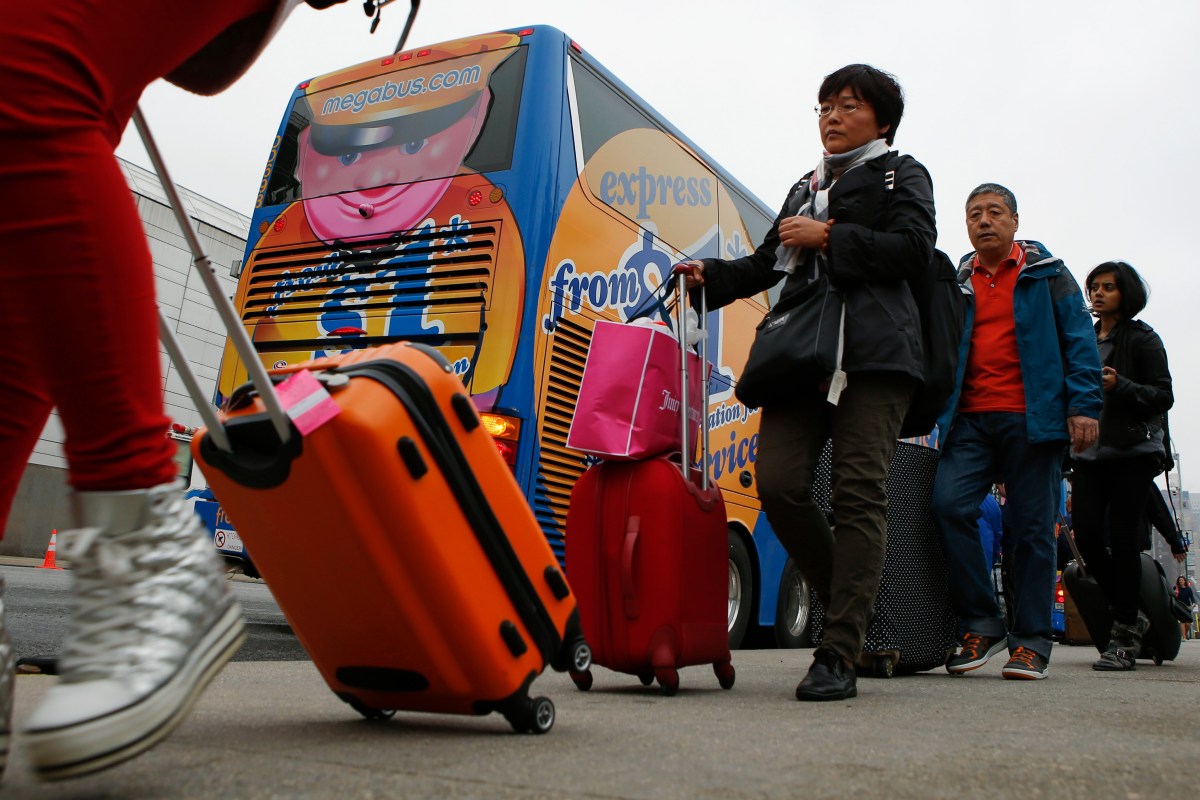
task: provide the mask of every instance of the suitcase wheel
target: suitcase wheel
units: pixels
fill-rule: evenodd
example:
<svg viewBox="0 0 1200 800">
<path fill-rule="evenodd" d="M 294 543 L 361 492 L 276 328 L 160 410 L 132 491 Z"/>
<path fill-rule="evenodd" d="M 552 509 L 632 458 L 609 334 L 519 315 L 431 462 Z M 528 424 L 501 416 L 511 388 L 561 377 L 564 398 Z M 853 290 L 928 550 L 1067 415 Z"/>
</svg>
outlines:
<svg viewBox="0 0 1200 800">
<path fill-rule="evenodd" d="M 553 727 L 556 715 L 554 705 L 550 699 L 545 697 L 526 699 L 523 709 L 510 714 L 505 714 L 506 718 L 515 731 L 519 733 L 545 734 Z"/>
<path fill-rule="evenodd" d="M 893 659 L 890 655 L 882 654 L 874 657 L 873 671 L 875 676 L 881 678 L 889 678 L 893 677 L 896 665 Z"/>
<path fill-rule="evenodd" d="M 570 676 L 577 688 L 582 691 L 589 691 L 593 684 L 593 676 L 590 669 L 582 671 L 571 670 Z"/>
<path fill-rule="evenodd" d="M 679 678 L 678 671 L 673 668 L 657 668 L 654 673 L 664 696 L 671 696 L 675 695 L 679 687 Z"/>
<path fill-rule="evenodd" d="M 572 652 L 572 672 L 588 672 L 592 664 L 593 658 L 592 652 L 588 643 L 581 638 L 575 642 Z"/>
<path fill-rule="evenodd" d="M 562 646 L 553 660 L 550 666 L 557 671 L 574 673 L 587 671 L 592 664 L 593 656 L 590 646 L 582 636 L 577 636 L 569 641 L 564 641 Z"/>
<path fill-rule="evenodd" d="M 859 676 L 866 677 L 882 678 L 886 679 L 894 676 L 899 659 L 899 651 L 887 651 L 878 653 L 863 652 L 855 665 Z"/>
<path fill-rule="evenodd" d="M 644 686 L 649 686 L 653 683 L 654 679 L 654 673 L 650 672 L 648 673 L 642 673 L 638 674 L 639 682 Z"/>
<path fill-rule="evenodd" d="M 734 687 L 736 676 L 736 672 L 731 662 L 717 662 L 713 664 L 713 668 L 722 689 L 728 690 Z"/>
<path fill-rule="evenodd" d="M 366 720 L 389 720 L 396 714 L 395 710 L 381 709 L 372 708 L 365 705 L 356 698 L 347 700 L 348 704 L 356 711 L 362 715 Z"/>
</svg>

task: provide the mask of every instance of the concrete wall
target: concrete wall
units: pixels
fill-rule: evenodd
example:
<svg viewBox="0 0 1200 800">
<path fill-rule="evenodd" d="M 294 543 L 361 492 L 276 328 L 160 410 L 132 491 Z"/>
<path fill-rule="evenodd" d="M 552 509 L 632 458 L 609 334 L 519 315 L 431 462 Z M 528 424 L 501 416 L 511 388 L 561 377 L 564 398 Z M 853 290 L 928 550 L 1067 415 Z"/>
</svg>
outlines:
<svg viewBox="0 0 1200 800">
<path fill-rule="evenodd" d="M 0 555 L 32 557 L 43 557 L 53 530 L 69 528 L 71 524 L 67 502 L 66 469 L 30 463 L 27 468 L 20 483 L 4 539 L 0 544 Z"/>
<path fill-rule="evenodd" d="M 154 174 L 123 160 L 120 164 L 135 196 L 153 257 L 159 304 L 172 325 L 207 397 L 213 394 L 225 339 L 223 328 L 199 276 L 191 264 L 191 253 Z M 52 530 L 71 527 L 67 505 L 67 467 L 63 452 L 64 433 L 58 414 L 52 414 L 41 434 L 21 482 L 0 545 L 0 556 L 43 557 Z M 243 256 L 250 219 L 180 187 L 185 206 L 229 297 L 236 291 L 236 280 L 229 275 L 231 264 Z M 183 425 L 198 426 L 201 420 L 185 390 L 183 382 L 160 344 L 160 356 L 164 372 L 163 399 L 168 415 Z M 204 486 L 204 478 L 196 469 L 187 470 L 191 458 L 180 452 L 190 485 Z"/>
</svg>

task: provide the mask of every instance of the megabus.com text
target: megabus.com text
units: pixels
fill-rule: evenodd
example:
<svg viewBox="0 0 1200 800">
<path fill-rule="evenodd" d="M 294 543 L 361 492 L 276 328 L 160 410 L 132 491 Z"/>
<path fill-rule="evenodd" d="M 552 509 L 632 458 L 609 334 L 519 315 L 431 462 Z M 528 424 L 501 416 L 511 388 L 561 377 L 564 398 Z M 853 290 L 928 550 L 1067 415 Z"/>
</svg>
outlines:
<svg viewBox="0 0 1200 800">
<path fill-rule="evenodd" d="M 325 101 L 321 112 L 323 116 L 345 111 L 358 114 L 369 106 L 392 101 L 401 98 L 435 92 L 460 86 L 479 83 L 482 77 L 482 71 L 479 65 L 438 73 L 428 78 L 420 76 L 396 82 L 389 80 L 378 86 L 330 98 Z"/>
</svg>

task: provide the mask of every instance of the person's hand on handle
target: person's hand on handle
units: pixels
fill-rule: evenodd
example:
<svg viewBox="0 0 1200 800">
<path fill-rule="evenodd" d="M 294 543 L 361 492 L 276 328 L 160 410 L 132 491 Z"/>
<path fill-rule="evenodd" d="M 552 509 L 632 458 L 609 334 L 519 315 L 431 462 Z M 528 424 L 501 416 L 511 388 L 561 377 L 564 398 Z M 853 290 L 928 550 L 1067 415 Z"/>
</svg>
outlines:
<svg viewBox="0 0 1200 800">
<path fill-rule="evenodd" d="M 1098 420 L 1083 416 L 1074 416 L 1067 419 L 1067 424 L 1073 453 L 1080 453 L 1090 447 L 1097 440 L 1099 427 Z"/>
<path fill-rule="evenodd" d="M 704 278 L 703 273 L 704 267 L 702 262 L 695 260 L 690 260 L 675 264 L 672 271 L 672 276 L 675 277 L 682 274 L 686 276 L 686 289 L 691 290 L 704 285 Z"/>
</svg>

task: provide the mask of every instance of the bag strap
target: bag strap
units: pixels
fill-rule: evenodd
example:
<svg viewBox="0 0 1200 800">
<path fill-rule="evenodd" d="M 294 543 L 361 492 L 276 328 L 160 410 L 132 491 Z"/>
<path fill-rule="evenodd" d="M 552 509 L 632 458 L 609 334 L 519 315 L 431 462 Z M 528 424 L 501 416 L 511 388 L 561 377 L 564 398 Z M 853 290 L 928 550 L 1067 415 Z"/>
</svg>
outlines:
<svg viewBox="0 0 1200 800">
<path fill-rule="evenodd" d="M 1163 433 L 1164 455 L 1164 460 L 1163 465 L 1165 473 L 1170 473 L 1175 467 L 1174 452 L 1174 447 L 1169 427 L 1169 419 L 1168 412 L 1165 411 L 1161 413 Z"/>
<path fill-rule="evenodd" d="M 847 375 L 842 369 L 843 354 L 844 349 L 846 305 L 843 299 L 841 305 L 835 366 L 835 370 L 830 380 L 830 385 L 827 395 L 827 402 L 835 406 L 839 403 L 841 393 L 846 387 L 848 383 Z M 828 291 L 835 292 L 831 285 Z"/>
<path fill-rule="evenodd" d="M 678 302 L 678 296 L 673 297 L 669 303 L 664 304 L 664 300 L 675 291 L 675 284 L 668 278 L 648 297 L 649 301 L 637 306 L 627 319 L 626 325 L 650 314 L 657 309 L 662 311 L 664 317 L 670 320 L 671 313 Z"/>
</svg>

